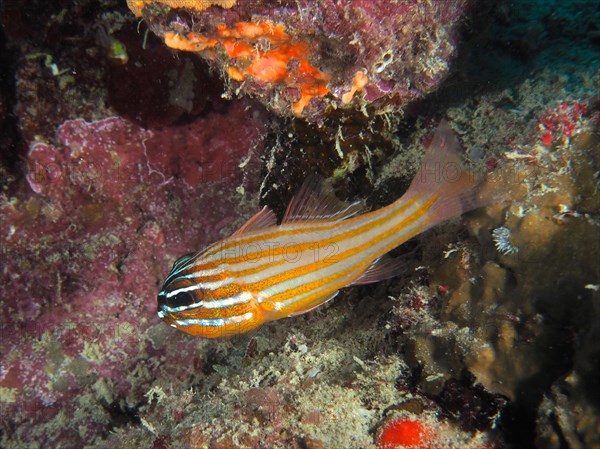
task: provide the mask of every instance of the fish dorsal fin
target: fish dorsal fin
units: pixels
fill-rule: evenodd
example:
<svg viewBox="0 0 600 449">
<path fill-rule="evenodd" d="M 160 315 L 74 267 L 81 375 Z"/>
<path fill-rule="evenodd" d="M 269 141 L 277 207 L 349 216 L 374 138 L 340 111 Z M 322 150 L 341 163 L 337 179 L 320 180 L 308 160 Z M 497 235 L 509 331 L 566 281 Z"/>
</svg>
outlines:
<svg viewBox="0 0 600 449">
<path fill-rule="evenodd" d="M 298 192 L 291 200 L 283 217 L 282 224 L 301 221 L 314 221 L 319 220 L 336 221 L 340 221 L 360 213 L 364 208 L 362 202 L 359 201 L 349 204 L 338 199 L 335 195 L 331 186 L 323 181 L 323 179 L 317 175 L 312 175 L 307 178 Z"/>
<path fill-rule="evenodd" d="M 395 259 L 389 256 L 385 255 L 374 261 L 371 265 L 365 272 L 349 285 L 362 285 L 377 282 L 394 277 L 402 273 L 406 268 L 404 260 L 400 259 Z"/>
<path fill-rule="evenodd" d="M 277 220 L 276 216 L 271 209 L 265 206 L 236 231 L 232 236 L 238 236 L 254 231 L 277 225 Z"/>
</svg>

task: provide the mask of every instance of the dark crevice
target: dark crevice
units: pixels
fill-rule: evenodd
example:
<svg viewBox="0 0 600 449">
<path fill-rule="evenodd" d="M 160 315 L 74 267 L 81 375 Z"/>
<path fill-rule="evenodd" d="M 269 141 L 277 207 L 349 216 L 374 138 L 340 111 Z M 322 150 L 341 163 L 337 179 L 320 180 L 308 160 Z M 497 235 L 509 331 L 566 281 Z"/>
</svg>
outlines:
<svg viewBox="0 0 600 449">
<path fill-rule="evenodd" d="M 19 178 L 23 175 L 21 160 L 19 156 L 22 152 L 23 144 L 18 131 L 18 122 L 14 110 L 16 102 L 16 93 L 15 74 L 19 52 L 15 48 L 10 48 L 4 28 L 0 27 L 0 67 L 3 67 L 0 71 L 0 186 L 3 190 L 7 189 L 11 178 Z"/>
</svg>

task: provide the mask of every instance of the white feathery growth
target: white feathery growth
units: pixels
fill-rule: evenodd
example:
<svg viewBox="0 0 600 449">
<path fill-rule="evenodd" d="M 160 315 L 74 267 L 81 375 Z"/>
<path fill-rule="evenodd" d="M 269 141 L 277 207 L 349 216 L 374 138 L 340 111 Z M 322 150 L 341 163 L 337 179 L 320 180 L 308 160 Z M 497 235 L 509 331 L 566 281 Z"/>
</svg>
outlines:
<svg viewBox="0 0 600 449">
<path fill-rule="evenodd" d="M 514 254 L 518 252 L 518 248 L 512 243 L 511 238 L 511 232 L 509 228 L 502 226 L 501 227 L 495 228 L 492 232 L 492 238 L 494 242 L 496 250 L 503 255 L 509 255 Z"/>
</svg>

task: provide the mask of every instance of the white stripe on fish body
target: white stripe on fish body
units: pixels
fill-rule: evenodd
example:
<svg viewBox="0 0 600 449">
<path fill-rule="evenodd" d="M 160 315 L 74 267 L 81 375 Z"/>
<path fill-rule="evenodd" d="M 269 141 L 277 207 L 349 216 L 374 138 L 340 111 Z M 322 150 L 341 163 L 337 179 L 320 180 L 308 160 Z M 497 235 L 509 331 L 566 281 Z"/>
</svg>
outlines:
<svg viewBox="0 0 600 449">
<path fill-rule="evenodd" d="M 424 204 L 424 200 L 418 199 L 405 211 L 399 213 L 398 215 L 384 221 L 380 224 L 367 229 L 358 237 L 362 242 L 358 242 L 352 237 L 345 239 L 340 243 L 340 253 L 349 250 L 363 243 L 370 242 L 373 243 L 360 253 L 350 257 L 357 258 L 368 258 L 373 260 L 384 255 L 392 249 L 399 246 L 415 234 L 429 219 L 428 209 L 418 211 Z M 372 221 L 379 218 L 376 211 L 368 220 Z"/>
<path fill-rule="evenodd" d="M 339 246 L 345 251 L 340 251 L 331 263 L 320 267 L 315 270 L 275 284 L 261 292 L 267 297 L 284 294 L 288 291 L 310 283 L 316 280 L 322 280 L 331 276 L 332 280 L 321 284 L 315 289 L 294 297 L 282 301 L 280 305 L 284 308 L 289 306 L 321 291 L 326 295 L 351 283 L 363 273 L 377 259 L 389 251 L 393 247 L 398 246 L 398 240 L 405 240 L 411 237 L 422 228 L 427 219 L 427 214 L 425 210 L 420 216 L 414 218 L 413 222 L 395 230 L 394 226 L 401 226 L 402 220 L 392 220 L 392 226 L 377 227 L 375 231 L 363 233 L 360 237 L 361 243 L 356 242 L 356 238 L 351 238 L 340 241 Z M 345 252 L 350 251 L 362 244 L 369 244 L 367 248 L 361 250 L 350 256 L 344 256 Z M 277 274 L 281 274 L 287 270 L 278 268 L 277 272 L 271 271 L 266 272 L 262 275 L 267 278 Z M 376 244 L 371 243 L 384 232 L 393 231 L 390 235 Z M 399 219 L 408 218 L 415 213 L 410 207 L 411 212 L 400 214 Z M 293 269 L 308 265 L 298 263 Z M 338 278 L 338 273 L 345 273 Z"/>
<path fill-rule="evenodd" d="M 196 271 L 192 273 L 184 275 L 179 276 L 175 279 L 195 279 L 203 277 L 208 277 L 221 275 L 223 272 L 223 268 L 219 266 L 214 268 L 210 269 Z M 188 267 L 189 269 L 194 267 Z"/>
<path fill-rule="evenodd" d="M 289 271 L 321 262 L 325 256 L 331 259 L 331 263 L 312 272 L 278 283 L 261 292 L 267 298 L 314 280 L 315 276 L 326 277 L 330 271 L 336 272 L 357 264 L 367 259 L 363 266 L 350 276 L 356 278 L 374 260 L 381 255 L 381 247 L 386 247 L 407 235 L 412 235 L 415 228 L 419 227 L 427 213 L 422 213 L 414 223 L 392 234 L 377 245 L 372 245 L 366 250 L 361 251 L 347 259 L 341 258 L 340 254 L 357 246 L 356 240 L 373 241 L 396 226 L 400 222 L 414 215 L 421 205 L 421 201 L 417 201 L 391 221 L 389 216 L 395 212 L 397 208 L 381 209 L 375 213 L 366 214 L 351 222 L 338 224 L 338 235 L 355 231 L 375 220 L 382 221 L 379 225 L 365 231 L 359 235 L 340 240 L 335 246 L 326 244 L 319 249 L 319 241 L 327 241 L 333 237 L 329 224 L 318 226 L 322 223 L 298 224 L 283 225 L 287 228 L 295 228 L 299 230 L 308 226 L 320 228 L 320 230 L 291 236 L 284 234 L 263 245 L 269 249 L 279 248 L 283 251 L 275 255 L 273 251 L 268 251 L 267 255 L 253 260 L 250 254 L 241 261 L 226 265 L 232 276 L 226 279 L 212 282 L 201 282 L 201 277 L 219 274 L 225 270 L 224 266 L 185 275 L 176 278 L 198 279 L 198 283 L 191 286 L 180 288 L 168 293 L 167 298 L 182 292 L 198 290 L 215 290 L 239 281 L 243 284 L 254 284 Z M 312 242 L 316 243 L 314 248 L 305 250 L 300 254 L 285 253 L 286 247 L 293 251 L 293 245 L 307 244 Z M 236 277 L 236 272 L 254 268 L 254 272 L 245 276 Z M 196 266 L 208 262 L 203 258 L 198 258 Z M 260 240 L 251 246 L 258 248 L 261 246 Z M 218 255 L 209 256 L 214 263 Z M 270 230 L 266 230 L 265 235 L 274 233 Z M 261 233 L 256 233 L 250 236 L 255 238 Z M 238 238 L 242 243 L 244 238 Z M 271 266 L 276 261 L 277 265 Z M 231 300 L 234 305 L 236 300 Z"/>
<path fill-rule="evenodd" d="M 210 327 L 222 327 L 228 324 L 235 324 L 250 320 L 254 314 L 252 312 L 248 312 L 241 315 L 223 318 L 205 319 L 188 318 L 186 319 L 181 319 L 175 320 L 175 323 L 181 326 L 186 327 L 196 325 Z"/>
<path fill-rule="evenodd" d="M 291 307 L 295 304 L 306 300 L 310 297 L 318 297 L 320 298 L 334 294 L 340 289 L 335 287 L 331 288 L 333 283 L 339 283 L 339 279 L 332 279 L 331 281 L 321 284 L 314 288 L 303 293 L 292 296 L 288 299 L 277 301 L 278 309 L 287 309 Z M 290 284 L 282 293 L 289 289 L 295 288 L 303 284 L 296 285 Z M 352 277 L 348 275 L 344 276 L 347 280 L 346 284 L 351 283 Z M 311 283 L 315 279 L 310 279 Z"/>
<path fill-rule="evenodd" d="M 196 309 L 200 307 L 208 309 L 219 309 L 248 303 L 254 296 L 249 292 L 242 292 L 240 293 L 228 298 L 216 300 L 199 301 L 186 306 L 172 307 L 164 306 L 165 311 L 173 313 Z"/>
<path fill-rule="evenodd" d="M 199 301 L 199 302 L 184 306 L 172 307 L 164 306 L 164 311 L 172 313 L 175 313 L 184 311 L 191 310 L 204 306 L 204 302 L 203 301 Z M 159 315 L 160 317 L 160 312 Z"/>
<path fill-rule="evenodd" d="M 334 245 L 321 243 L 327 241 L 333 237 L 331 230 L 327 231 L 328 235 L 321 235 L 320 245 L 317 240 L 315 248 L 305 250 L 298 258 L 297 253 L 280 255 L 278 258 L 281 263 L 275 266 L 269 266 L 265 256 L 259 261 L 264 265 L 265 269 L 243 277 L 243 283 L 251 284 L 282 273 L 292 269 L 297 269 L 318 262 L 329 260 L 330 264 L 320 269 L 321 273 L 329 270 L 338 271 L 366 259 L 374 260 L 381 256 L 384 248 L 413 234 L 415 230 L 419 228 L 427 217 L 426 213 L 421 214 L 414 222 L 396 231 L 376 245 L 372 244 L 367 248 L 348 258 L 341 254 L 367 242 L 374 242 L 383 234 L 391 230 L 404 220 L 414 215 L 415 210 L 423 203 L 419 202 L 403 212 L 394 220 L 388 220 L 389 211 L 385 211 L 385 221 L 380 225 L 365 231 L 358 236 L 351 236 L 341 240 Z M 347 224 L 341 223 L 337 232 L 338 236 L 348 232 L 352 232 L 370 222 L 381 217 L 370 214 L 366 219 Z M 243 262 L 234 265 L 236 272 Z M 279 292 L 274 290 L 266 292 L 274 294 Z M 303 283 L 299 279 L 298 284 Z"/>
<path fill-rule="evenodd" d="M 217 242 L 191 255 L 184 256 L 177 260 L 174 264 L 165 282 L 166 283 L 171 280 L 171 278 L 179 273 L 184 270 L 197 267 L 204 264 L 204 255 L 208 253 L 218 246 L 219 242 Z"/>
<path fill-rule="evenodd" d="M 242 263 L 253 264 L 247 268 L 264 263 L 264 258 L 260 256 L 252 257 L 259 252 L 267 252 L 272 258 L 274 253 L 287 250 L 284 261 L 296 264 L 301 258 L 292 252 L 295 245 L 315 243 L 315 247 L 307 252 L 325 252 L 325 254 L 314 254 L 319 257 L 328 255 L 327 250 L 343 251 L 342 245 L 333 247 L 325 242 L 347 232 L 351 233 L 362 227 L 367 228 L 360 236 L 356 236 L 344 241 L 350 246 L 355 246 L 355 238 L 370 240 L 392 228 L 398 223 L 413 215 L 422 206 L 422 201 L 416 201 L 390 221 L 390 216 L 396 213 L 403 207 L 405 203 L 396 204 L 341 222 L 330 222 L 290 223 L 237 237 L 223 241 L 223 251 L 207 255 L 206 259 L 202 257 L 202 263 L 217 262 L 228 257 L 237 257 L 244 256 Z M 241 271 L 238 262 L 231 265 L 233 271 Z M 368 225 L 376 220 L 381 223 L 369 229 Z M 398 240 L 391 235 L 390 240 Z M 282 231 L 286 234 L 279 235 Z"/>
<path fill-rule="evenodd" d="M 213 291 L 232 284 L 236 281 L 232 278 L 227 278 L 218 281 L 210 282 L 202 282 L 196 283 L 192 285 L 180 288 L 166 293 L 166 298 L 172 297 L 180 293 L 193 291 L 200 290 L 206 290 Z M 164 291 L 160 293 L 164 294 Z"/>
<path fill-rule="evenodd" d="M 158 294 L 160 295 L 164 295 L 166 298 L 170 298 L 180 293 L 188 292 L 197 290 L 201 288 L 198 284 L 194 284 L 194 285 L 184 287 L 168 292 L 162 291 Z"/>
<path fill-rule="evenodd" d="M 253 296 L 249 291 L 245 291 L 228 298 L 216 300 L 210 300 L 204 301 L 204 307 L 208 309 L 217 309 L 224 308 L 232 306 L 244 304 L 248 303 L 252 298 L 253 300 Z"/>
<path fill-rule="evenodd" d="M 261 252 L 267 251 L 271 252 L 285 246 L 313 242 L 330 237 L 339 225 L 340 221 L 321 221 L 308 219 L 307 222 L 298 221 L 270 227 L 238 236 L 234 236 L 227 238 L 205 251 L 206 255 L 199 260 L 199 264 L 214 262 L 218 263 L 227 258 L 244 256 L 248 261 L 252 261 L 252 255 Z M 283 230 L 285 235 L 279 235 Z M 355 226 L 361 226 L 357 222 Z"/>
<path fill-rule="evenodd" d="M 167 278 L 164 282 L 164 285 L 171 281 L 173 277 L 182 271 L 189 268 L 190 266 L 194 266 L 195 262 L 201 254 L 207 250 L 206 249 L 190 255 L 187 255 L 182 257 L 175 262 Z"/>
<path fill-rule="evenodd" d="M 215 249 L 199 260 L 199 264 L 208 263 L 218 263 L 227 258 L 237 258 L 243 256 L 246 262 L 251 263 L 261 258 L 252 259 L 258 253 L 267 252 L 271 254 L 283 248 L 290 248 L 291 246 L 326 240 L 337 234 L 341 222 L 329 222 L 311 221 L 306 223 L 300 222 L 288 223 L 235 237 L 226 239 L 222 243 L 221 248 Z M 348 220 L 345 229 L 351 231 L 364 225 L 363 221 Z M 394 211 L 381 209 L 382 214 L 388 215 Z M 284 236 L 279 234 L 285 232 Z"/>
<path fill-rule="evenodd" d="M 186 266 L 188 262 L 192 259 L 193 259 L 193 256 L 192 256 L 187 255 L 180 258 L 175 262 L 171 271 L 172 272 L 176 271 Z"/>
<path fill-rule="evenodd" d="M 319 248 L 319 242 L 326 242 L 335 237 L 330 223 L 291 224 L 286 226 L 285 232 L 292 230 L 300 230 L 309 226 L 318 230 L 290 235 L 280 235 L 272 241 L 264 243 L 259 240 L 248 245 L 258 250 L 270 249 L 267 255 L 252 260 L 252 252 L 241 261 L 226 265 L 228 269 L 234 272 L 234 276 L 222 280 L 210 282 L 201 282 L 202 277 L 220 274 L 225 270 L 222 266 L 168 279 L 172 281 L 180 279 L 198 279 L 198 283 L 166 293 L 167 299 L 179 293 L 202 289 L 212 291 L 226 286 L 235 282 L 235 272 L 253 268 L 257 269 L 253 273 L 239 278 L 243 284 L 251 284 L 265 280 L 289 271 L 321 262 L 323 257 L 331 259 L 331 263 L 312 272 L 276 284 L 266 289 L 262 294 L 267 297 L 279 294 L 313 280 L 315 276 L 325 277 L 331 271 L 336 272 L 357 264 L 366 259 L 370 259 L 352 277 L 356 277 L 369 266 L 369 262 L 374 260 L 382 254 L 382 247 L 387 247 L 407 235 L 411 236 L 426 217 L 426 210 L 411 224 L 391 234 L 380 242 L 348 258 L 340 258 L 342 253 L 357 246 L 357 240 L 373 242 L 408 218 L 412 217 L 421 205 L 421 200 L 416 202 L 391 219 L 391 215 L 405 204 L 400 204 L 395 207 L 381 209 L 373 213 L 366 214 L 348 222 L 337 223 L 336 236 L 351 233 L 362 227 L 367 228 L 361 234 L 340 240 L 334 244 L 326 244 Z M 301 254 L 293 253 L 295 245 L 312 243 L 316 245 L 311 249 L 305 249 Z M 208 262 L 217 262 L 218 253 L 208 257 L 208 261 L 204 258 L 197 258 L 195 265 L 199 266 Z M 381 222 L 369 229 L 368 224 L 376 220 Z M 273 248 L 283 250 L 275 256 Z M 238 238 L 241 246 L 247 238 Z M 255 238 L 261 233 L 255 233 L 248 236 Z M 270 229 L 262 233 L 274 235 Z M 224 249 L 224 255 L 233 248 Z M 270 266 L 273 261 L 279 262 L 274 266 Z M 287 247 L 291 253 L 285 253 Z M 283 230 L 276 228 L 278 233 Z"/>
</svg>

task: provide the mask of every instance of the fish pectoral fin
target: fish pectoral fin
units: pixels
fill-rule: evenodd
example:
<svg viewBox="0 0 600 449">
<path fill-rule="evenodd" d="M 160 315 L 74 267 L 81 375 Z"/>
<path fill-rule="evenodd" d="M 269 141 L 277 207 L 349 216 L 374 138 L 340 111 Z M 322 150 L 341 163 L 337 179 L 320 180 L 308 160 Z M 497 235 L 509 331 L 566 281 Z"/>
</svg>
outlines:
<svg viewBox="0 0 600 449">
<path fill-rule="evenodd" d="M 308 306 L 305 307 L 301 310 L 295 311 L 287 315 L 287 317 L 293 317 L 301 315 L 309 312 L 327 303 L 337 296 L 340 291 L 335 291 L 334 293 L 327 296 L 311 302 Z"/>
<path fill-rule="evenodd" d="M 402 273 L 406 267 L 405 261 L 401 259 L 395 259 L 389 256 L 385 255 L 374 261 L 368 269 L 364 273 L 351 283 L 348 286 L 358 285 L 362 285 L 377 282 L 394 277 Z"/>
<path fill-rule="evenodd" d="M 360 213 L 364 208 L 363 204 L 359 201 L 351 203 L 347 203 L 340 200 L 336 197 L 331 186 L 325 183 L 323 179 L 317 175 L 311 175 L 305 181 L 300 189 L 290 202 L 283 218 L 282 224 L 303 221 L 327 220 L 332 221 L 340 221 Z"/>
<path fill-rule="evenodd" d="M 236 231 L 232 236 L 238 236 L 254 231 L 270 227 L 277 225 L 277 220 L 276 216 L 271 209 L 265 206 Z"/>
</svg>

